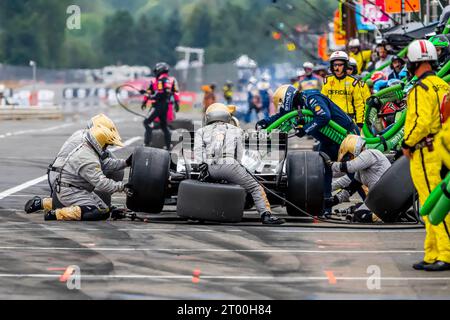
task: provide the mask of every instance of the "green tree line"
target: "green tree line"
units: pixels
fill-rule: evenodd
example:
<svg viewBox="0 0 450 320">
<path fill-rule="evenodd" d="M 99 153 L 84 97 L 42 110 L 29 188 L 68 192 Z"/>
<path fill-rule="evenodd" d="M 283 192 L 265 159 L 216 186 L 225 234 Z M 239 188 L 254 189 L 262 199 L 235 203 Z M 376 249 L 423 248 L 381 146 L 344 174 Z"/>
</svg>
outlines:
<svg viewBox="0 0 450 320">
<path fill-rule="evenodd" d="M 0 62 L 16 65 L 27 65 L 30 60 L 35 60 L 40 67 L 59 68 L 88 68 L 99 67 L 109 64 L 129 64 L 152 65 L 158 61 L 164 60 L 173 65 L 178 58 L 174 48 L 179 45 L 205 48 L 206 63 L 218 63 L 230 61 L 243 54 L 247 54 L 262 64 L 267 64 L 288 59 L 298 59 L 299 52 L 287 53 L 282 41 L 275 41 L 271 36 L 272 28 L 271 23 L 277 25 L 282 21 L 288 26 L 309 24 L 314 32 L 323 32 L 328 21 L 325 17 L 330 16 L 337 5 L 333 0 L 309 0 L 308 2 L 321 9 L 320 15 L 312 8 L 305 6 L 304 0 L 295 0 L 289 1 L 297 8 L 288 10 L 280 0 L 277 9 L 270 0 L 204 0 L 183 1 L 179 0 L 48 0 L 0 0 Z M 67 7 L 72 4 L 80 5 L 81 11 L 81 30 L 70 30 L 66 28 Z M 287 27 L 287 33 L 292 31 Z"/>
</svg>

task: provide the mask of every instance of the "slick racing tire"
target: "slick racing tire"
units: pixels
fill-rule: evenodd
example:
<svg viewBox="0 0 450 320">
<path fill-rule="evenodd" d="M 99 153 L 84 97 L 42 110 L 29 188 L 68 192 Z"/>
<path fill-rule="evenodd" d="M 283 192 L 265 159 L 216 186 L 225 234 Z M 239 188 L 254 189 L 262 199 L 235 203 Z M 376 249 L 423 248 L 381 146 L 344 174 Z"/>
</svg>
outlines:
<svg viewBox="0 0 450 320">
<path fill-rule="evenodd" d="M 194 180 L 185 180 L 180 183 L 178 194 L 177 209 L 177 214 L 181 217 L 203 221 L 226 222 L 240 222 L 242 219 L 246 195 L 245 191 L 241 186 L 230 184 L 222 184 L 201 182 Z"/>
<path fill-rule="evenodd" d="M 160 213 L 163 208 L 165 200 L 165 193 L 168 182 L 169 172 L 170 157 L 167 151 L 159 149 L 144 147 L 139 147 L 134 150 L 132 161 L 132 165 L 130 171 L 128 183 L 134 191 L 132 196 L 127 196 L 126 204 L 127 208 L 135 212 Z"/>
<path fill-rule="evenodd" d="M 153 148 L 162 149 L 166 146 L 165 141 L 165 139 L 163 131 L 159 129 L 155 130 L 153 130 L 152 135 L 152 139 L 150 145 Z"/>
<path fill-rule="evenodd" d="M 409 159 L 403 156 L 402 156 L 385 172 L 373 188 L 369 192 L 365 201 L 365 203 L 369 209 L 385 222 L 396 222 L 400 214 L 408 210 L 413 204 L 415 189 L 410 173 L 410 168 Z"/>
<path fill-rule="evenodd" d="M 170 129 L 173 130 L 184 129 L 188 131 L 194 131 L 194 124 L 192 120 L 186 119 L 176 119 L 169 124 Z"/>
<path fill-rule="evenodd" d="M 288 153 L 286 166 L 287 178 L 287 200 L 303 210 L 313 215 L 319 215 L 323 211 L 324 195 L 324 165 L 323 160 L 318 152 L 304 151 L 294 151 Z M 301 212 L 286 203 L 287 213 L 292 216 L 305 216 Z"/>
</svg>

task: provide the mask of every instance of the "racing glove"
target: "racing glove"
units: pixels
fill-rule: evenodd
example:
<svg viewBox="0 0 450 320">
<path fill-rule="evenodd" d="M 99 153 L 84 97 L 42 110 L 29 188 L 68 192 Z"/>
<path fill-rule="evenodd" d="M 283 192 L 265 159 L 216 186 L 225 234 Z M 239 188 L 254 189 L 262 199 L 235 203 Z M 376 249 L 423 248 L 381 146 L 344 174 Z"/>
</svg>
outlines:
<svg viewBox="0 0 450 320">
<path fill-rule="evenodd" d="M 297 130 L 296 131 L 295 135 L 300 138 L 306 135 L 306 133 L 304 129 L 302 128 L 304 127 L 299 127 L 295 129 Z"/>
<path fill-rule="evenodd" d="M 330 167 L 332 166 L 333 162 L 330 157 L 326 153 L 321 151 L 320 153 L 319 151 L 319 155 L 322 157 L 325 164 L 326 165 Z"/>
<path fill-rule="evenodd" d="M 270 125 L 268 121 L 265 119 L 261 119 L 263 120 L 260 120 L 256 123 L 255 128 L 257 130 L 265 129 Z"/>
<path fill-rule="evenodd" d="M 178 112 L 180 111 L 180 107 L 178 103 L 179 102 L 175 102 L 174 104 L 175 112 L 179 113 Z"/>
<path fill-rule="evenodd" d="M 209 165 L 205 163 L 201 163 L 199 166 L 199 175 L 198 180 L 203 182 L 207 180 L 209 176 L 208 166 Z"/>
<path fill-rule="evenodd" d="M 366 102 L 367 106 L 371 108 L 375 108 L 376 110 L 380 110 L 382 106 L 382 102 L 381 101 L 378 97 L 374 96 L 372 96 L 368 98 Z"/>
<path fill-rule="evenodd" d="M 146 102 L 143 102 L 141 106 L 141 110 L 144 111 L 146 108 Z"/>
<path fill-rule="evenodd" d="M 124 189 L 123 191 L 128 197 L 132 197 L 133 196 L 135 192 L 132 187 L 129 183 L 128 183 L 124 185 Z"/>
<path fill-rule="evenodd" d="M 142 95 L 148 94 L 147 93 L 147 91 L 145 90 L 141 90 L 138 92 Z"/>
</svg>

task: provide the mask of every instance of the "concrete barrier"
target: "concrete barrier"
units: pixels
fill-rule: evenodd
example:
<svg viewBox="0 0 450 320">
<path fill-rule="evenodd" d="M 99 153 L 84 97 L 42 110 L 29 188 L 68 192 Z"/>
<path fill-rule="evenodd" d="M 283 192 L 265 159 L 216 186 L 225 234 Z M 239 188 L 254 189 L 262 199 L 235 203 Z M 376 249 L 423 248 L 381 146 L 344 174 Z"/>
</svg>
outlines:
<svg viewBox="0 0 450 320">
<path fill-rule="evenodd" d="M 62 110 L 60 106 L 48 106 L 44 107 L 36 106 L 0 106 L 0 120 L 14 120 L 37 119 L 62 119 L 63 115 Z"/>
</svg>

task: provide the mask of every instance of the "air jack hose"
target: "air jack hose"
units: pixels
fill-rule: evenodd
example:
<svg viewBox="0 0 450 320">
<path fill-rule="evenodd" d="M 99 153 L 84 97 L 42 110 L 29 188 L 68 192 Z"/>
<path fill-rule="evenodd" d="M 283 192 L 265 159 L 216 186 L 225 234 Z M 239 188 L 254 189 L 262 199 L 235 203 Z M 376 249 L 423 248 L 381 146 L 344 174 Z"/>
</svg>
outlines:
<svg viewBox="0 0 450 320">
<path fill-rule="evenodd" d="M 116 88 L 116 97 L 118 102 L 120 106 L 128 112 L 129 112 L 137 116 L 141 117 L 145 119 L 147 118 L 145 115 L 141 114 L 130 109 L 120 100 L 120 95 L 119 93 L 121 89 L 125 87 L 129 87 L 139 92 L 140 90 L 133 86 L 128 84 L 124 84 L 126 85 L 122 85 Z"/>
<path fill-rule="evenodd" d="M 368 229 L 382 229 L 382 226 L 388 226 L 392 225 L 397 226 L 400 224 L 392 223 L 384 223 L 381 225 L 375 225 L 371 223 L 352 223 L 350 224 L 347 222 L 332 221 L 315 216 L 302 209 L 295 205 L 291 202 L 284 198 L 280 196 L 265 186 L 261 183 L 259 178 L 252 173 L 246 168 L 241 164 L 241 165 L 255 180 L 261 187 L 269 193 L 293 207 L 303 214 L 309 217 L 319 221 L 325 222 L 342 226 L 341 228 L 345 228 L 345 227 L 349 228 L 354 229 L 349 226 L 353 224 L 372 226 Z M 415 226 L 419 223 L 418 221 L 415 223 L 402 223 L 405 225 L 411 225 L 406 229 L 414 229 L 418 228 L 422 229 L 424 227 L 420 226 L 421 227 Z M 399 229 L 404 229 L 407 227 L 402 227 Z"/>
</svg>

